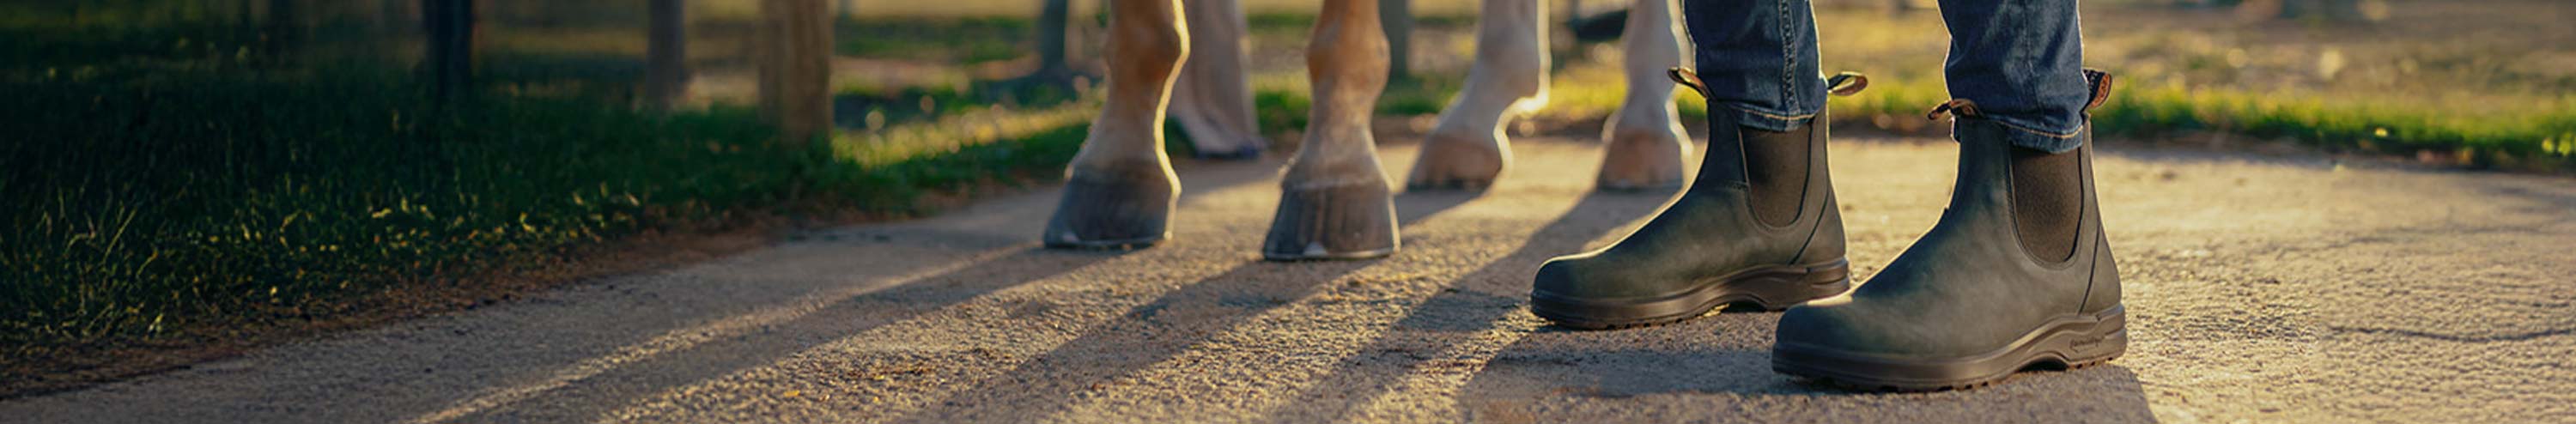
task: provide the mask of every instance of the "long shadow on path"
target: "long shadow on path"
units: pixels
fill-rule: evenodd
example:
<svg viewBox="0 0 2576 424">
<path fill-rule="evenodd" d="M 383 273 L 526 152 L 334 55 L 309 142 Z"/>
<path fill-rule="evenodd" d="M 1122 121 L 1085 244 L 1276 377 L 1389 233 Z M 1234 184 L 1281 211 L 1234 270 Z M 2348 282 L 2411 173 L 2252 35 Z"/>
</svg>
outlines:
<svg viewBox="0 0 2576 424">
<path fill-rule="evenodd" d="M 1125 252 L 1093 252 L 1050 250 L 1030 247 L 985 262 L 1017 264 L 1011 267 L 973 266 L 886 289 L 843 299 L 792 320 L 762 327 L 756 331 L 626 363 L 596 375 L 565 382 L 563 386 L 523 399 L 504 399 L 503 404 L 457 417 L 450 422 L 549 422 L 586 421 L 671 387 L 681 387 L 770 363 L 836 338 L 861 333 L 1023 284 L 1046 279 L 1118 257 Z"/>
<path fill-rule="evenodd" d="M 541 385 L 505 386 L 491 389 L 427 416 L 450 416 L 452 422 L 525 421 L 542 422 L 588 421 L 675 387 L 683 387 L 770 364 L 829 341 L 861 333 L 967 302 L 980 296 L 1047 279 L 1116 258 L 1131 252 L 1052 250 L 1028 247 L 983 262 L 1013 266 L 970 266 L 897 286 L 832 301 L 830 305 L 784 322 L 762 326 L 756 331 L 615 364 L 594 374 Z M 1052 211 L 1053 195 L 1007 200 L 991 206 L 1007 209 L 977 216 L 948 217 L 965 221 L 944 223 L 926 222 L 895 224 L 895 228 L 927 226 L 899 231 L 926 239 L 977 240 L 1011 236 L 992 234 L 990 226 L 1009 226 L 1021 221 L 1042 220 Z M 1238 186 L 1275 177 L 1275 163 L 1263 162 L 1200 164 L 1183 204 Z M 970 228 L 963 232 L 944 228 Z"/>
<path fill-rule="evenodd" d="M 1779 314 L 1726 314 L 1659 328 L 1605 332 L 1541 331 L 1511 345 L 1490 360 L 1459 397 L 1462 414 L 1482 422 L 1587 422 L 1607 418 L 1593 414 L 1622 410 L 1638 413 L 1618 419 L 1660 422 L 1695 421 L 1808 422 L 2155 422 L 2136 374 L 2118 363 L 2070 371 L 2029 371 L 1982 389 L 1921 393 L 1872 393 L 1844 391 L 1774 373 L 1770 368 L 1769 331 Z M 1609 404 L 1607 408 L 1568 408 L 1573 404 Z"/>
<path fill-rule="evenodd" d="M 1529 276 L 1543 259 L 1582 250 L 1585 243 L 1631 219 L 1649 216 L 1660 197 L 1593 195 L 1537 233 L 1520 249 L 1469 274 L 1415 308 L 1393 328 L 1271 414 L 1274 422 L 1317 422 L 1353 419 L 1374 403 L 1416 408 L 1424 405 L 1389 401 L 1403 390 L 1440 390 L 1407 385 L 1415 377 L 1467 378 L 1453 405 L 1458 417 L 1493 422 L 1676 422 L 1680 421 L 1957 422 L 2153 422 L 2138 377 L 2119 363 L 2079 370 L 2029 372 L 1996 386 L 1978 390 L 1913 394 L 1850 393 L 1782 376 L 1771 371 L 1769 350 L 1778 313 L 1724 313 L 1678 324 L 1617 331 L 1572 331 L 1542 326 L 1524 334 L 1502 328 L 1537 320 L 1525 314 Z M 1587 216 L 1610 216 L 1618 219 L 1580 219 Z"/>
<path fill-rule="evenodd" d="M 904 423 L 1029 421 L 1068 407 L 1077 392 L 1170 359 L 1240 323 L 1313 294 L 1350 273 L 1380 262 L 1379 260 L 1296 263 L 1252 262 L 1163 294 L 1153 302 L 1130 309 L 1124 316 L 1105 323 L 1037 358 L 1022 363 L 1008 372 L 986 379 L 903 419 Z M 1410 225 L 1474 199 L 1475 195 L 1451 193 L 1400 196 L 1397 200 L 1399 227 Z M 1035 405 L 1048 405 L 1044 412 L 1022 409 Z"/>
<path fill-rule="evenodd" d="M 1609 194 L 1589 193 L 1568 211 L 1532 234 L 1520 248 L 1463 276 L 1414 308 L 1391 329 L 1339 364 L 1320 381 L 1310 385 L 1271 417 L 1280 422 L 1328 422 L 1348 416 L 1351 410 L 1395 389 L 1397 382 L 1416 370 L 1435 369 L 1441 352 L 1472 341 L 1496 323 L 1522 311 L 1529 283 L 1538 265 L 1548 258 L 1580 251 L 1586 242 L 1656 209 L 1670 194 Z"/>
<path fill-rule="evenodd" d="M 1769 364 L 1779 313 L 1723 313 L 1681 323 L 1615 331 L 1576 331 L 1544 326 L 1497 351 L 1463 390 L 1457 406 L 1463 415 L 1484 422 L 1587 422 L 1610 418 L 1596 414 L 1616 413 L 1621 421 L 1887 422 L 2155 422 L 2137 376 L 2118 362 L 2072 371 L 2026 371 L 1996 385 L 1980 389 L 1921 393 L 1868 393 L 1847 391 L 1775 373 Z"/>
</svg>

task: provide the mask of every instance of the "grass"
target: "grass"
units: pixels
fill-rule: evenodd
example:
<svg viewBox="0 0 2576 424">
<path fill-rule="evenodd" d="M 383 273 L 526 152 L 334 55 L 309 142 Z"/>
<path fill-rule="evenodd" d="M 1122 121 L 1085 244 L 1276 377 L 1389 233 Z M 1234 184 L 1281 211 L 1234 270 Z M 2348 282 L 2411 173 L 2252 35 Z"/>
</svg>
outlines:
<svg viewBox="0 0 2576 424">
<path fill-rule="evenodd" d="M 2483 115 L 2467 115 L 2406 105 L 2323 101 L 2311 98 L 2269 96 L 2259 93 L 2208 93 L 2173 87 L 2147 87 L 2130 90 L 2095 114 L 2101 131 L 2124 135 L 2151 136 L 2181 131 L 2206 131 L 2259 137 L 2290 139 L 2326 147 L 2400 154 L 2449 153 L 2476 167 L 2508 166 L 2525 169 L 2549 169 L 2576 166 L 2570 155 L 2576 151 L 2576 113 L 2567 107 Z"/>
<path fill-rule="evenodd" d="M 503 96 L 443 109 L 410 94 L 417 90 L 376 75 L 204 73 L 37 75 L 3 82 L 0 155 L 10 160 L 0 171 L 0 224 L 11 229 L 0 240 L 0 347 L 147 337 L 191 325 L 252 323 L 327 312 L 337 303 L 405 283 L 431 284 L 480 264 L 512 264 L 650 229 L 724 224 L 749 213 L 923 213 L 922 197 L 1060 169 L 1081 140 L 1083 121 L 1070 104 L 1016 118 L 960 125 L 960 119 L 928 120 L 812 147 L 781 146 L 749 111 L 727 108 L 663 115 L 634 112 L 586 98 Z"/>
<path fill-rule="evenodd" d="M 394 88 L 350 80 L 152 75 L 10 81 L 8 155 L 15 163 L 0 182 L 11 196 L 2 225 L 25 230 L 0 240 L 0 280 L 10 281 L 0 322 L 11 338 L 82 339 L 157 329 L 185 318 L 235 316 L 326 301 L 397 277 L 423 275 L 463 260 L 544 250 L 629 229 L 649 215 L 688 216 L 778 195 L 778 190 L 741 190 L 747 187 L 779 187 L 795 177 L 767 170 L 803 167 L 794 156 L 737 153 L 767 133 L 757 127 L 711 116 L 653 119 L 564 102 L 505 100 L 441 111 Z"/>
<path fill-rule="evenodd" d="M 2395 102 L 2331 101 L 2293 94 L 2209 91 L 2170 86 L 2127 86 L 2119 88 L 2112 100 L 2093 113 L 2097 135 L 2134 138 L 2154 138 L 2195 132 L 2220 133 L 2266 139 L 2283 139 L 2335 150 L 2378 152 L 2413 156 L 2429 152 L 2462 159 L 2466 166 L 2543 170 L 2576 168 L 2576 142 L 2576 108 L 2563 107 L 2474 115 Z M 1897 120 L 1919 120 L 1924 110 L 1942 99 L 1944 91 L 1937 83 L 1880 83 L 1860 95 L 1832 105 L 1838 118 L 1885 127 L 1908 129 L 1913 126 Z"/>
<path fill-rule="evenodd" d="M 2544 171 L 2576 170 L 2576 99 L 2555 107 L 2517 108 L 2476 115 L 2411 103 L 2402 98 L 2373 101 L 2337 100 L 2301 93 L 2267 93 L 2197 89 L 2176 85 L 2123 84 L 2109 102 L 2093 113 L 2097 136 L 2148 139 L 2195 133 L 2217 133 L 2265 139 L 2287 140 L 2331 150 L 2442 158 L 2441 162 L 2475 168 Z M 1947 99 L 1946 90 L 1937 80 L 1878 80 L 1865 92 L 1830 103 L 1837 122 L 1924 134 L 1934 123 L 1922 116 L 1930 107 Z M 1598 120 L 1613 113 L 1625 96 L 1624 84 L 1601 84 L 1622 78 L 1610 64 L 1580 61 L 1557 70 L 1551 84 L 1549 103 L 1539 114 L 1557 120 Z M 1265 129 L 1303 128 L 1309 100 L 1301 74 L 1273 73 L 1254 78 L 1257 115 Z M 1382 97 L 1376 112 L 1382 116 L 1435 115 L 1461 84 L 1458 78 L 1419 74 L 1414 81 L 1392 85 Z M 1687 91 L 1675 94 L 1683 120 L 1706 119 L 1705 102 Z"/>
<path fill-rule="evenodd" d="M 886 18 L 842 19 L 835 32 L 839 53 L 846 56 L 930 61 L 966 65 L 1013 59 L 1028 55 L 1035 43 L 1036 30 L 1032 20 L 1000 17 L 974 17 L 927 19 L 915 18 Z M 973 37 L 957 37 L 956 34 L 977 34 Z"/>
</svg>

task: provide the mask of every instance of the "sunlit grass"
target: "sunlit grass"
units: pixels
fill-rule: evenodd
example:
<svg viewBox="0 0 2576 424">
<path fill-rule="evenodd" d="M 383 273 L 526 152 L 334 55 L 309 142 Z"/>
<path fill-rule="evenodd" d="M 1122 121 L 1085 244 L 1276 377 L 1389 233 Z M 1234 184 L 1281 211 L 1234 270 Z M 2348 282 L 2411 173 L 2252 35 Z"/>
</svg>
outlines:
<svg viewBox="0 0 2576 424">
<path fill-rule="evenodd" d="M 1080 101 L 1013 111 L 961 105 L 955 114 L 845 134 L 825 145 L 780 144 L 750 111 L 729 107 L 664 115 L 636 112 L 587 98 L 495 97 L 442 110 L 379 75 L 252 76 L 232 73 L 159 74 L 146 78 L 117 77 L 6 79 L 0 157 L 25 158 L 0 171 L 0 227 L 0 237 L 0 347 L 152 336 L 175 328 L 261 322 L 332 313 L 348 301 L 401 283 L 439 284 L 462 273 L 505 267 L 650 229 L 719 226 L 756 214 L 907 214 L 930 212 L 922 197 L 1057 172 L 1079 145 L 1091 106 Z"/>
<path fill-rule="evenodd" d="M 2143 139 L 2194 133 L 2230 134 L 2257 138 L 2289 140 L 2336 150 L 2371 151 L 2412 155 L 2428 152 L 2464 158 L 2473 166 L 2513 165 L 2520 168 L 2560 168 L 2576 165 L 2569 157 L 2566 140 L 2576 139 L 2576 115 L 2568 107 L 2514 109 L 2498 113 L 2472 114 L 2440 108 L 2429 108 L 2396 99 L 2375 102 L 2330 100 L 2313 95 L 2279 92 L 2267 93 L 2196 89 L 2175 85 L 2133 85 L 2118 87 L 2111 101 L 2093 113 L 2097 135 Z M 1881 82 L 1862 94 L 1831 104 L 1839 119 L 1907 131 L 1923 129 L 1922 113 L 1944 98 L 1946 90 L 1935 81 Z"/>
<path fill-rule="evenodd" d="M 781 199 L 807 161 L 766 148 L 767 131 L 736 110 L 658 118 L 572 100 L 502 100 L 441 112 L 409 95 L 410 90 L 361 80 L 309 76 L 277 79 L 165 74 L 150 80 L 54 79 L 9 82 L 7 157 L 47 159 L 14 162 L 0 183 L 9 188 L 1 224 L 19 230 L 0 237 L 0 280 L 8 280 L 0 320 L 8 343 L 144 333 L 198 320 L 259 321 L 328 310 L 330 302 L 410 278 L 425 277 L 481 259 L 502 260 L 601 239 L 673 219 L 688 219 Z"/>
</svg>

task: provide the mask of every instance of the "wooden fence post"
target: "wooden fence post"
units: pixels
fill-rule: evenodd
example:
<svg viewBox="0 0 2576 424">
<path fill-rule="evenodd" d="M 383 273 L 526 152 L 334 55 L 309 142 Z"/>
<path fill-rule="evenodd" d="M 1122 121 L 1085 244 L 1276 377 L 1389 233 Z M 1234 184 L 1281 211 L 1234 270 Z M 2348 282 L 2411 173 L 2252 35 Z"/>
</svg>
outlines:
<svg viewBox="0 0 2576 424">
<path fill-rule="evenodd" d="M 646 79 L 644 90 L 647 107 L 657 111 L 667 111 L 684 95 L 689 79 L 689 72 L 686 63 L 686 21 L 685 4 L 683 0 L 650 0 Z"/>
<path fill-rule="evenodd" d="M 785 140 L 792 142 L 809 142 L 826 133 L 832 126 L 831 84 L 832 22 L 830 3 L 824 0 L 761 0 L 763 22 L 760 29 L 759 58 L 760 96 L 763 114 L 780 129 Z"/>
</svg>

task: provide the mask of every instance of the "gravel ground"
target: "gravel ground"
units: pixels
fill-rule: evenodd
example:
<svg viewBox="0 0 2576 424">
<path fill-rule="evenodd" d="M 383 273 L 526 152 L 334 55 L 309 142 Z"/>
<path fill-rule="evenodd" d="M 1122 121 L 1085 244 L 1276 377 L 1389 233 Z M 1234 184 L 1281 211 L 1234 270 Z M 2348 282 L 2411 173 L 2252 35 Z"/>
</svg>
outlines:
<svg viewBox="0 0 2576 424">
<path fill-rule="evenodd" d="M 1641 222 L 1668 194 L 1598 194 L 1587 189 L 1600 155 L 1596 144 L 1534 137 L 1517 146 L 1519 167 L 1489 194 L 1403 194 L 1404 250 L 1389 260 L 1266 264 L 1256 252 L 1276 201 L 1276 162 L 1183 165 L 1187 192 L 1170 244 L 1129 253 L 1038 250 L 1033 239 L 1055 201 L 1051 190 L 1000 198 L 935 219 L 808 232 L 766 249 L 685 268 L 578 284 L 525 300 L 268 349 L 254 354 L 80 391 L 0 402 L 0 422 L 946 422 L 950 421 L 1563 422 L 1767 421 L 1940 422 L 2318 421 L 2567 422 L 2576 418 L 2575 319 L 2576 185 L 2563 178 L 2434 171 L 2343 163 L 2311 154 L 2248 156 L 2106 144 L 2099 169 L 2106 222 L 2123 266 L 2133 343 L 2125 358 L 2083 370 L 2030 372 L 1988 389 L 1912 394 L 1844 393 L 1771 373 L 1767 356 L 1776 313 L 1724 313 L 1676 325 L 1583 333 L 1549 328 L 1522 307 L 1531 272 L 1542 259 L 1606 243 Z M 1938 140 L 1843 137 L 1833 156 L 1857 274 L 1872 274 L 1935 220 L 1947 194 L 1956 147 Z M 1393 176 L 1411 163 L 1412 145 L 1398 141 L 1385 152 Z"/>
</svg>

